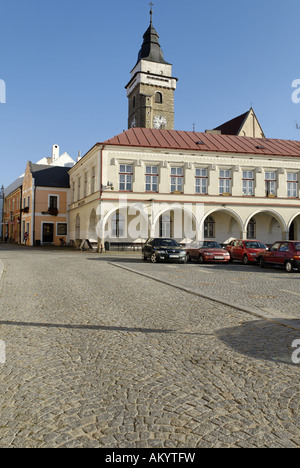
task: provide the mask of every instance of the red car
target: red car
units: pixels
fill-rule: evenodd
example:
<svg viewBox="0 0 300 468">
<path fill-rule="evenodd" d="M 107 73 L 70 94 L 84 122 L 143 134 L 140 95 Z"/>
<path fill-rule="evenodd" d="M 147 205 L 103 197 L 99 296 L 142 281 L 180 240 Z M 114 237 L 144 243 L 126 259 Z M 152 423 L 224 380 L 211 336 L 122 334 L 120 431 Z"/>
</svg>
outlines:
<svg viewBox="0 0 300 468">
<path fill-rule="evenodd" d="M 246 265 L 250 263 L 258 263 L 258 254 L 266 249 L 266 245 L 259 241 L 255 240 L 236 240 L 231 241 L 226 247 L 226 249 L 230 254 L 231 261 L 236 260 L 242 261 Z"/>
<path fill-rule="evenodd" d="M 259 254 L 259 258 L 262 269 L 263 268 L 268 265 L 276 265 L 284 267 L 286 271 L 290 273 L 295 269 L 300 269 L 300 242 L 296 241 L 277 241 L 269 248 Z"/>
<path fill-rule="evenodd" d="M 224 263 L 228 263 L 230 259 L 230 256 L 228 252 L 220 246 L 217 242 L 213 241 L 197 241 L 188 245 L 185 250 L 186 250 L 187 258 L 188 261 L 195 260 L 201 263 L 211 262 Z"/>
</svg>

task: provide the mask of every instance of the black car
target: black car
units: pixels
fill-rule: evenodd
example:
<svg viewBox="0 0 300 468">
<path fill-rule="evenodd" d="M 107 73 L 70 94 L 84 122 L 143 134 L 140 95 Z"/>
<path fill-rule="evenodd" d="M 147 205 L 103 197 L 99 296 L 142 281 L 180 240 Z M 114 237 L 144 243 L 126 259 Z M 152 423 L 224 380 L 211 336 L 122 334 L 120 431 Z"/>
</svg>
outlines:
<svg viewBox="0 0 300 468">
<path fill-rule="evenodd" d="M 153 264 L 162 261 L 168 261 L 173 262 L 186 263 L 186 253 L 184 249 L 173 239 L 167 238 L 149 238 L 144 245 L 142 249 L 143 260 L 145 261 L 149 258 Z"/>
</svg>

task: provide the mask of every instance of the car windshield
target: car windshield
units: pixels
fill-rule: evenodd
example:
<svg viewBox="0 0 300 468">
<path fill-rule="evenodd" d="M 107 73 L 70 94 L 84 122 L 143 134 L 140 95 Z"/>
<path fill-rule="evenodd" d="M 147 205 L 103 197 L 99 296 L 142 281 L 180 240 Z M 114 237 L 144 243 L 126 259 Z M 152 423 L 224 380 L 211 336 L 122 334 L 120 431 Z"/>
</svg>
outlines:
<svg viewBox="0 0 300 468">
<path fill-rule="evenodd" d="M 221 248 L 219 244 L 217 242 L 213 241 L 202 241 L 198 242 L 194 242 L 187 247 L 197 249 L 205 248 L 209 249 L 210 248 Z"/>
<path fill-rule="evenodd" d="M 263 243 L 255 241 L 247 241 L 249 242 L 245 242 L 245 246 L 246 248 L 255 249 L 265 249 L 266 247 Z"/>
<path fill-rule="evenodd" d="M 173 239 L 155 239 L 154 244 L 154 246 L 173 247 L 177 247 L 180 245 Z"/>
<path fill-rule="evenodd" d="M 202 243 L 202 247 L 199 248 L 221 248 L 219 244 L 217 242 L 211 241 L 205 241 Z"/>
</svg>

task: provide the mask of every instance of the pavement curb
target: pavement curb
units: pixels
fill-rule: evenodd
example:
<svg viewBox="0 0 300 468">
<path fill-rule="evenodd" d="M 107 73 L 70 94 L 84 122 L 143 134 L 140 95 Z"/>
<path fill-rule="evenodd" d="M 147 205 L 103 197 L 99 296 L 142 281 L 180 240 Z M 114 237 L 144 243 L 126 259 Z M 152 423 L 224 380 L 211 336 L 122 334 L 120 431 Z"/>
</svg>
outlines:
<svg viewBox="0 0 300 468">
<path fill-rule="evenodd" d="M 300 331 L 300 319 L 296 317 L 292 316 L 288 316 L 288 314 L 284 314 L 285 317 L 273 316 L 272 312 L 262 311 L 261 309 L 257 309 L 244 306 L 240 304 L 229 302 L 217 297 L 201 293 L 191 288 L 188 288 L 172 282 L 160 279 L 154 276 L 114 262 L 107 262 L 111 265 L 122 269 L 139 275 L 155 281 L 183 291 L 187 293 L 195 295 L 221 304 L 246 313 L 261 319 L 267 320 L 272 322 L 295 330 Z M 291 324 L 291 321 L 296 321 L 295 325 Z"/>
</svg>

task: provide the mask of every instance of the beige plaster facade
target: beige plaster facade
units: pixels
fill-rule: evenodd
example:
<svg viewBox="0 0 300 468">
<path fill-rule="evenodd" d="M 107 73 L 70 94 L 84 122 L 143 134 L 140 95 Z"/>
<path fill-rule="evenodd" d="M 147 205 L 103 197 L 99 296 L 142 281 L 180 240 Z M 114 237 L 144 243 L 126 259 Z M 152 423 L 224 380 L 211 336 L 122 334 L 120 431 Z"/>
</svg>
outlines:
<svg viewBox="0 0 300 468">
<path fill-rule="evenodd" d="M 82 193 L 69 208 L 70 225 L 70 234 L 72 239 L 95 238 L 104 246 L 104 241 L 130 243 L 141 242 L 149 236 L 162 235 L 173 237 L 182 243 L 191 238 L 210 238 L 222 243 L 232 237 L 239 238 L 255 238 L 268 244 L 278 240 L 290 238 L 300 239 L 300 210 L 299 195 L 300 157 L 250 154 L 196 151 L 147 147 L 137 147 L 119 144 L 115 146 L 111 140 L 108 144 L 98 144 L 78 163 L 70 171 L 70 182 L 76 195 L 78 188 L 78 181 L 84 181 L 84 174 L 90 174 L 93 166 L 97 171 L 97 183 L 95 193 L 87 192 L 85 198 Z M 80 236 L 78 230 L 78 216 L 80 220 Z"/>
<path fill-rule="evenodd" d="M 96 230 L 97 218 L 96 214 L 99 206 L 100 194 L 101 160 L 102 158 L 100 146 L 96 145 L 81 159 L 77 163 L 69 172 L 70 178 L 70 183 L 71 197 L 68 210 L 69 214 L 69 225 L 70 239 L 78 247 L 83 239 L 97 240 Z"/>
</svg>

